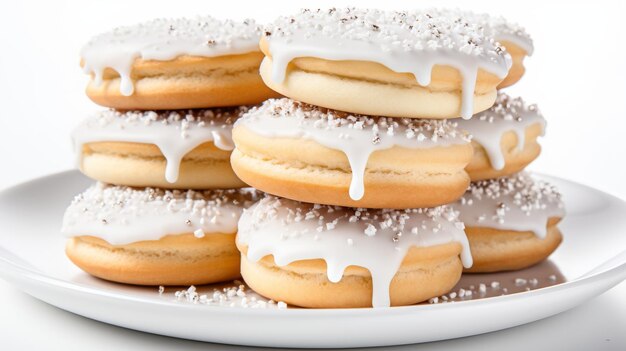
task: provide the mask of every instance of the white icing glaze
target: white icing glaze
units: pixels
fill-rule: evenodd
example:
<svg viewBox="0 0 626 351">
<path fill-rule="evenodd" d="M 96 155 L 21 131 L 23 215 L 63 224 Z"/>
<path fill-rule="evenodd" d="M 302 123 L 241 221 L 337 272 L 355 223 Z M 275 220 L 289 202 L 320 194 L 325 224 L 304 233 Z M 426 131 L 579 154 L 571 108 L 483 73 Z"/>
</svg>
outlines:
<svg viewBox="0 0 626 351">
<path fill-rule="evenodd" d="M 208 142 L 214 142 L 215 146 L 224 150 L 232 150 L 234 146 L 231 134 L 233 122 L 249 108 L 238 107 L 237 108 L 172 111 L 133 111 L 121 112 L 113 110 L 105 110 L 88 118 L 73 131 L 72 137 L 79 167 L 81 162 L 83 145 L 92 142 L 128 142 L 154 144 L 159 148 L 167 161 L 165 179 L 172 184 L 178 179 L 180 164 L 186 154 L 201 144 Z"/>
<path fill-rule="evenodd" d="M 485 150 L 490 161 L 492 168 L 499 171 L 505 167 L 505 159 L 501 145 L 501 140 L 504 133 L 509 132 L 514 132 L 517 137 L 517 143 L 516 150 L 520 151 L 524 148 L 525 142 L 525 133 L 527 128 L 538 123 L 542 129 L 541 135 L 543 136 L 545 132 L 546 122 L 536 105 L 528 105 L 520 98 L 512 98 L 504 93 L 499 93 L 495 103 L 490 109 L 477 114 L 471 120 L 462 120 L 458 121 L 459 128 L 466 130 L 472 136 L 472 140 L 481 145 Z"/>
<path fill-rule="evenodd" d="M 330 60 L 352 60 L 378 62 L 394 71 L 412 73 L 419 85 L 426 86 L 430 84 L 432 69 L 435 65 L 448 65 L 458 69 L 463 78 L 461 116 L 468 119 L 472 116 L 474 92 L 478 70 L 482 69 L 504 79 L 512 63 L 510 55 L 490 37 L 485 36 L 481 27 L 463 17 L 461 12 L 449 10 L 438 10 L 395 12 L 369 9 L 344 8 L 333 10 L 304 10 L 293 16 L 283 16 L 265 28 L 265 33 L 273 63 L 272 72 L 274 81 L 281 82 L 285 79 L 287 65 L 294 59 L 300 57 L 314 57 Z"/>
<path fill-rule="evenodd" d="M 406 148 L 424 148 L 441 147 L 458 144 L 465 144 L 469 142 L 468 136 L 456 128 L 456 123 L 445 120 L 433 120 L 402 118 L 374 117 L 348 114 L 341 112 L 329 110 L 283 98 L 266 100 L 260 107 L 253 108 L 235 122 L 248 128 L 255 133 L 267 137 L 299 138 L 313 140 L 326 147 L 342 151 L 346 156 L 350 164 L 352 176 L 349 193 L 353 200 L 360 200 L 364 194 L 364 175 L 369 157 L 373 152 L 398 146 Z"/>
<path fill-rule="evenodd" d="M 181 18 L 171 19 L 161 18 L 130 26 L 119 27 L 95 37 L 82 48 L 81 55 L 84 72 L 94 74 L 94 81 L 97 86 L 101 84 L 104 70 L 109 67 L 120 75 L 120 92 L 125 96 L 132 96 L 134 89 L 131 74 L 133 62 L 137 59 L 167 61 L 186 55 L 191 56 L 212 57 L 226 55 L 242 54 L 259 50 L 258 43 L 260 36 L 260 26 L 253 20 L 248 19 L 241 22 L 237 22 L 230 20 L 219 20 L 209 16 L 199 16 L 195 18 Z"/>
<path fill-rule="evenodd" d="M 473 13 L 469 11 L 463 11 L 462 16 L 469 21 L 477 24 L 484 29 L 485 35 L 493 37 L 497 42 L 507 41 L 516 45 L 525 50 L 528 56 L 532 55 L 534 50 L 533 41 L 529 34 L 526 32 L 525 28 L 516 23 L 507 21 L 503 16 L 496 16 L 484 13 L 481 14 Z"/>
<path fill-rule="evenodd" d="M 101 238 L 113 245 L 123 245 L 139 241 L 158 240 L 164 236 L 197 232 L 210 233 L 236 233 L 238 220 L 244 208 L 250 206 L 257 197 L 257 192 L 249 189 L 237 190 L 185 191 L 150 188 L 135 188 L 97 183 L 84 192 L 76 196 L 64 214 L 62 233 L 68 237 L 89 235 Z M 195 235 L 200 238 L 205 235 Z"/>
<path fill-rule="evenodd" d="M 538 238 L 545 238 L 547 231 L 547 222 L 550 217 L 563 217 L 565 213 L 564 205 L 561 199 L 561 195 L 555 187 L 546 182 L 533 179 L 529 174 L 523 172 L 509 177 L 473 182 L 463 197 L 451 206 L 460 212 L 459 217 L 467 227 L 482 227 L 518 231 L 533 231 Z"/>
<path fill-rule="evenodd" d="M 315 259 L 321 259 L 326 262 L 328 279 L 332 282 L 340 282 L 347 266 L 361 266 L 371 273 L 373 286 L 372 303 L 373 307 L 385 307 L 390 305 L 389 286 L 409 249 L 414 246 L 427 247 L 458 241 L 462 246 L 461 260 L 464 266 L 469 268 L 473 263 L 463 225 L 457 218 L 457 213 L 449 207 L 444 206 L 428 209 L 414 209 L 400 210 L 382 209 L 376 210 L 300 203 L 295 201 L 267 195 L 243 213 L 240 220 L 237 241 L 248 247 L 247 258 L 255 262 L 268 255 L 273 255 L 275 263 L 279 266 L 285 266 L 296 261 Z"/>
<path fill-rule="evenodd" d="M 500 42 L 507 41 L 512 43 L 518 46 L 524 50 L 528 56 L 532 56 L 534 51 L 534 47 L 532 39 L 528 36 L 524 36 L 525 32 L 516 32 L 512 33 L 502 32 L 494 33 L 494 39 Z"/>
</svg>

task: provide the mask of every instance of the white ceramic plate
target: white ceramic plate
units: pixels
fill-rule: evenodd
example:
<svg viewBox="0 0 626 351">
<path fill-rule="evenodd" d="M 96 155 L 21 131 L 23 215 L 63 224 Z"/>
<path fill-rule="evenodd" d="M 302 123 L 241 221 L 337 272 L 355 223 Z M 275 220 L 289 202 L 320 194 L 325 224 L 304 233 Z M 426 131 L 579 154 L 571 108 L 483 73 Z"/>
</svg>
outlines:
<svg viewBox="0 0 626 351">
<path fill-rule="evenodd" d="M 11 282 L 30 295 L 61 308 L 93 319 L 128 328 L 164 335 L 197 340 L 232 344 L 283 347 L 362 347 L 416 343 L 468 336 L 507 328 L 541 319 L 565 311 L 609 289 L 626 278 L 626 203 L 609 195 L 585 186 L 557 178 L 543 177 L 557 185 L 563 193 L 568 214 L 560 225 L 565 241 L 548 261 L 527 270 L 503 274 L 466 275 L 457 287 L 473 291 L 472 297 L 454 298 L 455 303 L 429 304 L 381 309 L 336 309 L 316 310 L 294 309 L 255 309 L 205 305 L 175 300 L 170 289 L 160 296 L 154 288 L 132 287 L 105 282 L 91 277 L 74 267 L 63 255 L 64 239 L 58 234 L 63 211 L 73 196 L 86 188 L 90 182 L 74 170 L 38 179 L 0 192 L 0 276 Z M 483 294 L 479 293 L 480 283 L 485 283 L 487 288 Z M 499 288 L 490 287 L 493 281 L 501 283 Z M 202 287 L 200 291 L 211 291 L 213 287 Z"/>
</svg>

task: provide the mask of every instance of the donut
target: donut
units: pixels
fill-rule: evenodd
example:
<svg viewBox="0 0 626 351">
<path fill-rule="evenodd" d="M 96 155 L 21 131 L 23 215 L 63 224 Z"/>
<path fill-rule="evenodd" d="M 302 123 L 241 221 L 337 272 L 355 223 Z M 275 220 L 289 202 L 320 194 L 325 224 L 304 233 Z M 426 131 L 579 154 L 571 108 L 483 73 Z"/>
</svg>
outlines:
<svg viewBox="0 0 626 351">
<path fill-rule="evenodd" d="M 241 251 L 241 274 L 247 285 L 256 292 L 271 299 L 302 307 L 323 308 L 383 307 L 414 304 L 449 291 L 458 282 L 463 267 L 471 266 L 472 260 L 463 226 L 452 209 L 444 206 L 427 209 L 408 209 L 404 210 L 352 208 L 304 203 L 267 195 L 242 214 L 236 239 L 237 248 Z"/>
<path fill-rule="evenodd" d="M 464 270 L 468 272 L 493 272 L 523 269 L 540 262 L 549 256 L 561 244 L 562 236 L 556 224 L 565 216 L 564 204 L 561 199 L 561 195 L 554 186 L 544 181 L 535 180 L 527 173 L 522 172 L 512 176 L 473 182 L 464 196 L 457 202 L 450 206 L 459 212 L 459 219 L 464 223 L 474 262 L 473 266 Z"/>
<path fill-rule="evenodd" d="M 92 77 L 85 91 L 89 98 L 99 105 L 119 109 L 131 110 L 135 109 L 148 110 L 200 108 L 254 104 L 278 95 L 264 85 L 258 73 L 259 66 L 263 56 L 258 47 L 261 27 L 252 20 L 237 22 L 229 20 L 220 20 L 207 16 L 193 18 L 157 19 L 130 26 L 119 27 L 90 39 L 80 52 L 82 69 Z"/>
<path fill-rule="evenodd" d="M 274 195 L 304 202 L 353 207 L 382 208 L 406 208 L 431 207 L 455 201 L 463 194 L 469 183 L 469 178 L 464 170 L 472 155 L 472 148 L 467 135 L 457 129 L 455 123 L 444 120 L 427 120 L 365 116 L 330 110 L 284 98 L 269 100 L 250 110 L 237 121 L 233 129 L 234 150 L 231 156 L 231 164 L 238 177 L 251 186 Z"/>
<path fill-rule="evenodd" d="M 246 186 L 233 172 L 229 159 L 234 146 L 231 135 L 232 126 L 235 120 L 249 108 L 246 107 L 209 109 L 160 111 L 127 111 L 105 110 L 91 116 L 84 121 L 73 131 L 72 136 L 78 167 L 87 177 L 108 183 L 139 187 L 157 187 L 183 189 L 237 188 Z"/>
<path fill-rule="evenodd" d="M 525 68 L 523 62 L 526 57 L 533 55 L 534 47 L 532 39 L 523 27 L 516 23 L 510 22 L 501 16 L 495 16 L 487 14 L 476 14 L 468 11 L 464 11 L 463 16 L 472 22 L 477 24 L 484 29 L 485 35 L 490 36 L 506 49 L 511 56 L 512 60 L 512 65 L 505 79 L 498 85 L 498 89 L 504 88 L 512 85 L 519 81 L 525 72 Z"/>
<path fill-rule="evenodd" d="M 461 116 L 467 118 L 491 106 L 496 98 L 496 88 L 507 75 L 511 62 L 511 56 L 490 37 L 485 36 L 480 26 L 462 17 L 462 12 L 447 10 L 409 11 L 387 11 L 351 8 L 325 10 L 304 10 L 292 16 L 282 16 L 267 26 L 260 42 L 261 49 L 265 55 L 260 70 L 263 80 L 270 88 L 292 99 L 324 107 L 353 113 L 397 117 L 444 119 Z"/>
<path fill-rule="evenodd" d="M 537 137 L 545 135 L 546 122 L 536 105 L 528 105 L 520 98 L 513 98 L 504 93 L 500 92 L 495 104 L 491 108 L 476 115 L 471 120 L 458 120 L 458 126 L 472 135 L 472 145 L 474 149 L 474 155 L 466 170 L 473 181 L 496 178 L 514 174 L 522 170 L 530 163 L 538 157 L 541 151 L 541 147 L 537 141 Z"/>
<path fill-rule="evenodd" d="M 183 191 L 152 188 L 135 188 L 97 183 L 75 198 L 64 214 L 62 233 L 67 237 L 66 254 L 75 265 L 93 276 L 111 281 L 139 285 L 191 285 L 213 283 L 239 277 L 239 253 L 235 245 L 235 235 L 239 218 L 244 207 L 251 205 L 258 195 L 252 190 L 216 190 L 199 192 L 191 190 Z"/>
</svg>

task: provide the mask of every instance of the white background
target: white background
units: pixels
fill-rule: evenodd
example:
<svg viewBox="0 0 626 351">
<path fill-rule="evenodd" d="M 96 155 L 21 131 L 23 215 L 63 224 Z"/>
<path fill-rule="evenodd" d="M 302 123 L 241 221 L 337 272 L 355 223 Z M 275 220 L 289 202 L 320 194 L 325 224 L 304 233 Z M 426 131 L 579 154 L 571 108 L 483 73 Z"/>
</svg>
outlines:
<svg viewBox="0 0 626 351">
<path fill-rule="evenodd" d="M 538 103 L 548 122 L 542 155 L 529 169 L 570 179 L 592 186 L 626 199 L 626 168 L 623 164 L 626 138 L 626 2 L 613 1 L 541 1 L 403 1 L 352 1 L 362 6 L 402 9 L 413 7 L 446 6 L 504 15 L 511 20 L 522 23 L 535 41 L 535 54 L 526 61 L 527 73 L 520 82 L 508 90 L 510 94 L 523 96 L 527 101 Z M 211 14 L 216 17 L 247 18 L 268 21 L 279 14 L 292 12 L 302 7 L 330 7 L 351 4 L 344 1 L 296 1 L 284 2 L 231 0 L 216 2 L 183 0 L 169 1 L 133 1 L 129 0 L 85 1 L 0 1 L 0 188 L 35 177 L 73 167 L 69 133 L 85 114 L 98 109 L 82 92 L 87 80 L 78 66 L 80 47 L 93 35 L 119 25 L 130 24 L 155 17 Z M 95 343 L 97 347 L 122 345 L 155 349 L 183 345 L 182 341 L 151 336 L 102 325 L 56 310 L 21 294 L 0 280 L 0 341 L 13 345 L 17 342 L 70 349 Z M 445 344 L 449 347 L 461 345 L 465 348 L 504 345 L 514 341 L 520 347 L 547 345 L 531 340 L 540 336 L 544 343 L 573 341 L 569 349 L 594 345 L 610 349 L 626 348 L 626 283 L 585 306 L 548 320 L 496 334 Z M 184 343 L 187 348 L 203 345 Z"/>
</svg>

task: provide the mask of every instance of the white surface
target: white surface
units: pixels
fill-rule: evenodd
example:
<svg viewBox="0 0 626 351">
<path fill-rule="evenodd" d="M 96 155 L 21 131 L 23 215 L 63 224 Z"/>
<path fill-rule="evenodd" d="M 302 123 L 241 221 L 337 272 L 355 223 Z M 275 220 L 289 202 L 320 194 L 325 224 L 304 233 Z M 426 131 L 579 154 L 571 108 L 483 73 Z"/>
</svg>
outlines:
<svg viewBox="0 0 626 351">
<path fill-rule="evenodd" d="M 463 276 L 461 286 L 467 288 L 472 284 L 499 282 L 502 287 L 489 289 L 487 294 L 496 296 L 483 298 L 478 295 L 451 303 L 388 308 L 345 309 L 261 309 L 199 305 L 175 300 L 170 291 L 159 295 L 155 288 L 135 287 L 107 282 L 89 276 L 75 267 L 61 254 L 65 241 L 63 237 L 47 234 L 58 229 L 58 218 L 72 194 L 85 187 L 90 181 L 75 170 L 41 178 L 0 193 L 0 221 L 8 232 L 0 234 L 0 276 L 18 286 L 27 293 L 51 304 L 72 312 L 112 324 L 153 333 L 203 341 L 262 346 L 289 347 L 367 347 L 443 340 L 498 330 L 542 319 L 572 308 L 604 292 L 626 279 L 626 236 L 622 235 L 626 228 L 626 202 L 587 187 L 554 178 L 547 179 L 561 189 L 568 215 L 558 226 L 568 238 L 544 264 L 516 272 Z M 535 279 L 546 288 L 523 291 L 515 278 Z M 38 221 L 29 221 L 26 211 L 38 212 Z M 553 274 L 558 283 L 546 283 Z M 596 235 L 588 235 L 597 229 Z"/>
<path fill-rule="evenodd" d="M 254 17 L 263 20 L 306 6 L 341 6 L 348 1 L 292 1 L 289 10 L 275 3 L 231 1 L 214 6 L 205 1 L 131 1 L 111 0 L 106 2 L 88 1 L 47 1 L 0 2 L 0 31 L 2 38 L 0 49 L 0 98 L 4 113 L 0 121 L 0 148 L 4 162 L 0 176 L 0 188 L 20 181 L 71 167 L 73 161 L 68 133 L 84 114 L 97 108 L 82 93 L 86 80 L 78 66 L 78 51 L 90 36 L 113 26 L 132 23 L 158 16 L 171 16 L 207 13 L 225 17 Z M 626 35 L 625 2 L 613 1 L 544 2 L 532 4 L 522 2 L 484 1 L 470 5 L 473 10 L 500 13 L 525 25 L 535 40 L 535 53 L 527 62 L 527 74 L 517 85 L 508 90 L 512 95 L 521 94 L 529 101 L 538 103 L 548 121 L 547 137 L 542 141 L 544 152 L 530 168 L 591 185 L 626 199 L 625 169 L 622 164 L 624 148 L 622 135 L 626 126 L 625 112 L 622 107 L 626 93 L 626 66 L 622 64 L 626 53 L 623 39 Z M 134 332 L 90 321 L 56 309 L 18 292 L 0 279 L 0 339 L 7 349 L 71 349 L 86 347 L 93 349 L 205 349 L 209 348 L 234 349 L 226 346 L 207 345 Z M 549 319 L 504 331 L 481 336 L 419 346 L 420 349 L 448 349 L 454 347 L 485 350 L 505 346 L 510 349 L 546 348 L 577 349 L 624 349 L 626 345 L 626 282 L 611 291 L 578 308 Z M 406 2 L 390 1 L 360 1 L 361 6 L 406 7 Z M 420 6 L 465 6 L 463 1 L 433 1 L 420 1 Z"/>
</svg>

